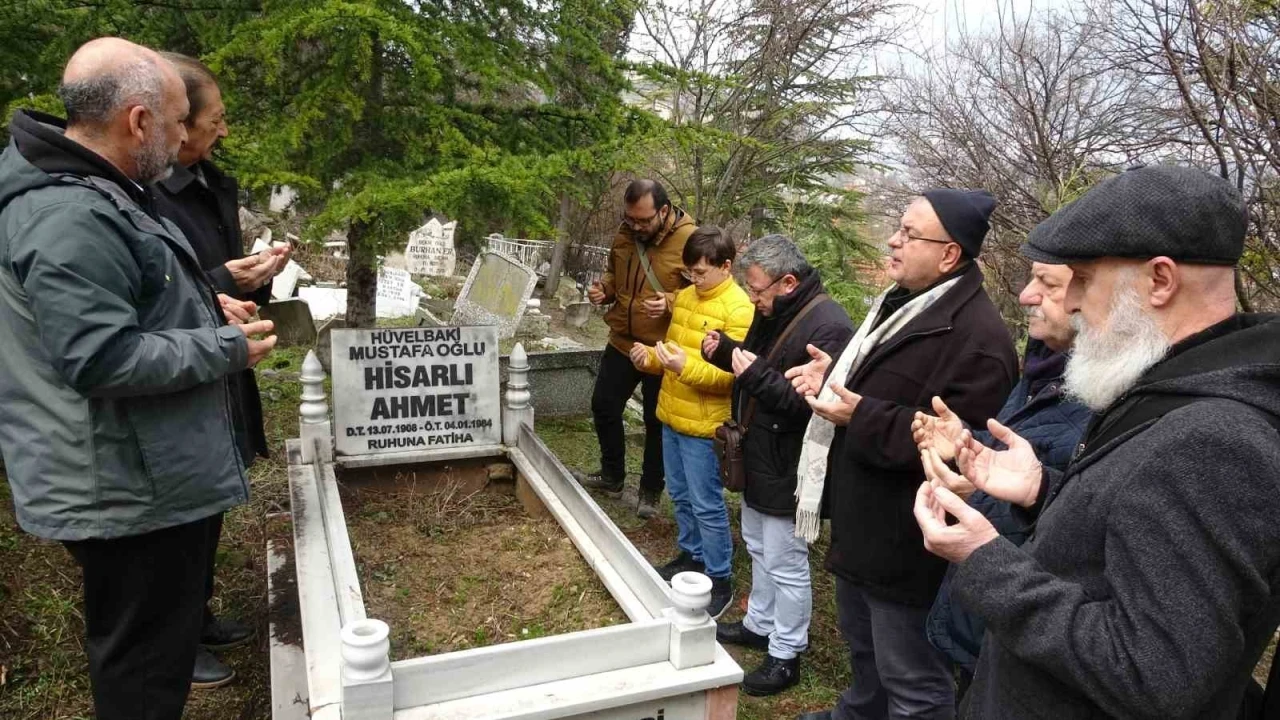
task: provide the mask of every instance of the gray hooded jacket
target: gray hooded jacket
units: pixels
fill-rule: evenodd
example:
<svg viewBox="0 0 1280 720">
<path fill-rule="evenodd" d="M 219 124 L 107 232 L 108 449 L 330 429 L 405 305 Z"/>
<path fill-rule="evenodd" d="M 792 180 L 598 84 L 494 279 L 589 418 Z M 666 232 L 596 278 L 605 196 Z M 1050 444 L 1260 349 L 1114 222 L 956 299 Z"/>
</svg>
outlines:
<svg viewBox="0 0 1280 720">
<path fill-rule="evenodd" d="M 30 533 L 59 541 L 134 535 L 205 518 L 247 500 L 248 490 L 244 466 L 235 445 L 225 376 L 248 366 L 248 344 L 239 329 L 225 325 L 215 295 L 180 230 L 154 213 L 149 194 L 99 156 L 65 137 L 58 119 L 20 110 L 11 123 L 12 142 L 0 158 L 0 338 L 0 439 L 19 524 Z"/>
</svg>

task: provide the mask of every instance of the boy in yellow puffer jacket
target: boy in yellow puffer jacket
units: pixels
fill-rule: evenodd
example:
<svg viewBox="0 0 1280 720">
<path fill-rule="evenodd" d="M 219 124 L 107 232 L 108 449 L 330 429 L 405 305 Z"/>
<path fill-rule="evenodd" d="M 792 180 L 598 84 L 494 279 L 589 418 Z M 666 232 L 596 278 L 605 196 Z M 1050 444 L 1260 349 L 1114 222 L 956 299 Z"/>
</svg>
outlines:
<svg viewBox="0 0 1280 720">
<path fill-rule="evenodd" d="M 731 564 L 732 538 L 712 439 L 716 428 L 730 417 L 733 376 L 702 359 L 700 348 L 704 337 L 709 331 L 718 331 L 741 342 L 753 320 L 754 306 L 730 274 L 736 251 L 732 240 L 715 226 L 704 226 L 690 234 L 682 256 L 691 285 L 677 293 L 665 340 L 651 347 L 636 342 L 630 353 L 632 361 L 640 371 L 663 375 L 656 416 L 663 424 L 663 456 L 667 485 L 677 519 L 679 555 L 657 571 L 668 582 L 676 573 L 689 570 L 705 573 L 714 583 L 708 612 L 717 619 L 732 600 Z"/>
</svg>

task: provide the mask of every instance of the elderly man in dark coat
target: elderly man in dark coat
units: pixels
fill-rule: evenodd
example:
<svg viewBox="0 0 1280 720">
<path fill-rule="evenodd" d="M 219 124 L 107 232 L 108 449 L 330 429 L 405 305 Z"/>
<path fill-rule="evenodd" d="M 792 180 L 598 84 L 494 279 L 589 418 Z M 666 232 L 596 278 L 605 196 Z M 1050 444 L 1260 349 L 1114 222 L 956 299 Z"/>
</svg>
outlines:
<svg viewBox="0 0 1280 720">
<path fill-rule="evenodd" d="M 1065 469 L 1089 420 L 1090 410 L 1078 401 L 1067 397 L 1063 389 L 1063 376 L 1075 332 L 1065 308 L 1065 297 L 1072 271 L 1065 266 L 1033 262 L 1029 281 L 1018 297 L 1027 314 L 1029 337 L 1023 365 L 1023 374 L 996 418 L 1029 441 L 1041 462 L 1058 470 Z M 950 567 L 929 615 L 928 634 L 931 642 L 955 662 L 959 670 L 958 690 L 963 694 L 971 680 L 985 628 L 981 618 L 960 607 L 951 597 L 950 582 L 955 566 Z M 913 423 L 913 435 L 922 452 L 936 452 L 944 462 L 954 460 L 959 441 L 967 427 L 938 397 L 933 400 L 935 416 L 920 412 Z M 1009 504 L 970 487 L 957 489 L 957 493 L 990 519 L 1001 535 L 1020 545 L 1031 529 L 1015 520 Z M 989 432 L 982 428 L 973 433 L 980 443 L 999 449 L 1005 449 Z"/>
<path fill-rule="evenodd" d="M 1016 379 L 1016 356 L 1011 337 L 983 288 L 983 276 L 976 263 L 995 201 L 986 191 L 932 190 L 910 203 L 889 243 L 891 255 L 887 270 L 895 284 L 875 301 L 861 327 L 837 359 L 810 347 L 811 362 L 786 373 L 816 413 L 805 433 L 799 468 L 797 531 L 812 542 L 818 535 L 824 492 L 829 497 L 832 537 L 825 567 L 836 575 L 838 621 L 849 648 L 854 680 L 832 710 L 809 714 L 806 718 L 951 718 L 954 714 L 954 685 L 950 663 L 925 637 L 925 621 L 948 564 L 925 550 L 911 514 L 915 491 L 925 476 L 910 429 L 915 415 L 939 395 L 966 423 L 978 423 L 998 411 Z"/>
<path fill-rule="evenodd" d="M 1156 165 L 1127 171 L 1103 182 L 1034 229 L 1022 251 L 1034 261 L 1069 265 L 1074 272 L 1065 301 L 1079 331 L 1065 377 L 1067 391 L 1095 411 L 1081 444 L 1065 473 L 1041 465 L 1029 443 L 995 421 L 989 428 L 1010 449 L 998 452 L 967 438 L 958 455 L 963 479 L 933 458 L 926 464 L 932 480 L 919 486 L 914 512 L 929 549 L 959 566 L 952 585 L 955 599 L 987 621 L 987 635 L 965 706 L 965 716 L 980 718 L 1236 718 L 1253 668 L 1276 627 L 1280 602 L 1280 322 L 1275 316 L 1236 313 L 1233 268 L 1242 254 L 1247 221 L 1241 196 L 1228 181 L 1189 168 Z M 1012 504 L 1036 525 L 1030 539 L 1020 547 L 1000 537 L 989 521 L 947 488 L 964 481 Z"/>
<path fill-rule="evenodd" d="M 238 192 L 235 180 L 221 172 L 210 159 L 217 143 L 227 135 L 226 112 L 216 80 L 208 68 L 194 58 L 167 52 L 161 55 L 177 69 L 184 82 L 190 109 L 186 122 L 187 137 L 169 176 L 155 184 L 158 211 L 181 229 L 218 293 L 224 311 L 230 320 L 245 320 L 270 300 L 272 279 L 288 260 L 288 250 L 282 247 L 245 257 L 238 214 Z M 204 626 L 193 677 L 193 688 L 221 687 L 234 678 L 234 672 L 209 651 L 213 649 L 228 649 L 246 642 L 252 634 L 249 627 L 228 618 L 216 618 L 206 603 Z M 234 424 L 238 448 L 246 468 L 258 456 L 267 457 L 268 449 L 264 430 L 261 402 L 253 369 L 229 376 Z M 223 527 L 220 513 L 210 521 L 211 541 L 210 552 L 215 554 Z M 206 593 L 207 600 L 212 599 L 214 586 L 214 561 L 211 553 Z"/>
</svg>

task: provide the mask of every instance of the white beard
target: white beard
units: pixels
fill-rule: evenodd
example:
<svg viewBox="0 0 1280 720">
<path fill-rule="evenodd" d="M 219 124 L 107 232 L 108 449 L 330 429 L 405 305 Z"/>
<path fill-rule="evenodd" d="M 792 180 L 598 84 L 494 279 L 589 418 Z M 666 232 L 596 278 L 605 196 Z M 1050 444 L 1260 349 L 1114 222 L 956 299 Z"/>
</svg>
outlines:
<svg viewBox="0 0 1280 720">
<path fill-rule="evenodd" d="M 1141 299 L 1126 278 L 1121 278 L 1118 289 L 1114 291 L 1107 328 L 1103 332 L 1090 327 L 1079 313 L 1072 315 L 1071 322 L 1077 333 L 1064 376 L 1064 391 L 1094 412 L 1102 412 L 1133 386 L 1146 371 L 1165 357 L 1171 344 L 1152 317 L 1143 308 Z"/>
</svg>

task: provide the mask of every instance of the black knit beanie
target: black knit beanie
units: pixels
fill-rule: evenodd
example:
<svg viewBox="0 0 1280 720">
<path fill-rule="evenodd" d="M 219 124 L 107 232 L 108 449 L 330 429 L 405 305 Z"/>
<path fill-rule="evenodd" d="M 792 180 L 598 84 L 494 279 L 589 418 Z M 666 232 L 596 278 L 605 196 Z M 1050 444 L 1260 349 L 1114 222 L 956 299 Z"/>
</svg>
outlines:
<svg viewBox="0 0 1280 720">
<path fill-rule="evenodd" d="M 996 205 L 996 199 L 986 190 L 933 189 L 921 193 L 931 205 L 951 239 L 961 247 L 967 257 L 975 258 L 979 255 L 983 241 L 989 229 L 989 219 Z"/>
</svg>

